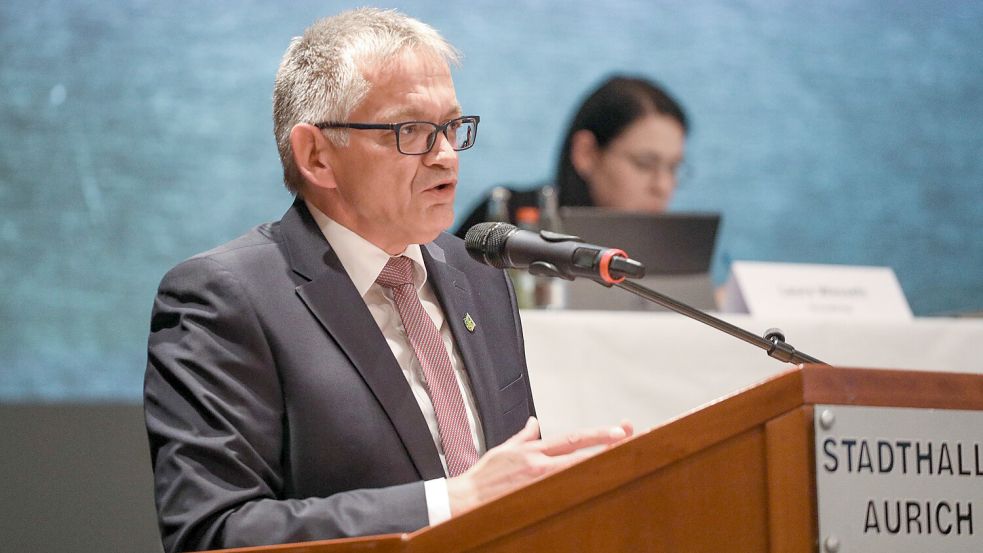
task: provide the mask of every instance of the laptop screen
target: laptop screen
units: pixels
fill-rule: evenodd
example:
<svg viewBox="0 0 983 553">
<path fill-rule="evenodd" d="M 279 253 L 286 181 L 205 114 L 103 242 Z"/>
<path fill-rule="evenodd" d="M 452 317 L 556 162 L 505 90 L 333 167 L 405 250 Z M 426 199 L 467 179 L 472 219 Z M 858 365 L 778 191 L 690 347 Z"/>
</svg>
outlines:
<svg viewBox="0 0 983 553">
<path fill-rule="evenodd" d="M 559 210 L 563 233 L 578 236 L 586 242 L 606 247 L 622 249 L 632 258 L 644 264 L 647 276 L 668 275 L 701 274 L 709 272 L 715 245 L 716 236 L 721 216 L 717 213 L 672 213 L 658 214 L 636 213 L 589 207 L 564 207 Z"/>
</svg>

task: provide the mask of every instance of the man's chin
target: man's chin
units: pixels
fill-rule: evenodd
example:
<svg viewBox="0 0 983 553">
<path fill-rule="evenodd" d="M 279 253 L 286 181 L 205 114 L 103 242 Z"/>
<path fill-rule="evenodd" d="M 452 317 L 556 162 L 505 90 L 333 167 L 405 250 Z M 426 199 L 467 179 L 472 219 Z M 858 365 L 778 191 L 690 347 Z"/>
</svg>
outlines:
<svg viewBox="0 0 983 553">
<path fill-rule="evenodd" d="M 445 226 L 441 225 L 439 226 L 431 225 L 425 230 L 422 229 L 412 234 L 414 238 L 410 243 L 425 244 L 434 241 L 440 234 L 451 228 L 451 223 Z"/>
<path fill-rule="evenodd" d="M 438 233 L 450 229 L 454 223 L 454 208 L 452 203 L 434 206 L 431 210 L 430 217 L 427 221 L 432 224 L 432 228 L 438 229 Z"/>
</svg>

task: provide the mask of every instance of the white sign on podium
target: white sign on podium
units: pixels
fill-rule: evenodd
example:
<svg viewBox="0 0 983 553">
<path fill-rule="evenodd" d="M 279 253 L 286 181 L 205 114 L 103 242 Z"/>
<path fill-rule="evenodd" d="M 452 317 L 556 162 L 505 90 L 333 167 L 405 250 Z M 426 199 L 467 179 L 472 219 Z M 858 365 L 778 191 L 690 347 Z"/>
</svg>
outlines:
<svg viewBox="0 0 983 553">
<path fill-rule="evenodd" d="M 820 549 L 821 553 L 889 553 L 924 552 L 977 553 L 983 550 L 983 413 L 975 411 L 866 407 L 835 405 L 815 405 L 815 459 Z"/>
</svg>

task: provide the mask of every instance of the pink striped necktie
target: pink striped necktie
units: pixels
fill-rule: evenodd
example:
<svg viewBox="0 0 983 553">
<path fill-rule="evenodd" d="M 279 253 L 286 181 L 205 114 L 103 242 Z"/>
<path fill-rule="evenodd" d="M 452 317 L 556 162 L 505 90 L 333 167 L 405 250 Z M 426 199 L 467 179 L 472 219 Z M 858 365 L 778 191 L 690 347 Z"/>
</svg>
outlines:
<svg viewBox="0 0 983 553">
<path fill-rule="evenodd" d="M 463 398 L 448 354 L 439 331 L 420 302 L 413 280 L 413 262 L 408 256 L 391 257 L 376 280 L 379 285 L 392 290 L 395 303 L 407 335 L 417 358 L 422 366 L 425 385 L 435 411 L 438 428 L 450 476 L 456 476 L 464 472 L 476 462 L 478 457 L 468 422 Z"/>
</svg>

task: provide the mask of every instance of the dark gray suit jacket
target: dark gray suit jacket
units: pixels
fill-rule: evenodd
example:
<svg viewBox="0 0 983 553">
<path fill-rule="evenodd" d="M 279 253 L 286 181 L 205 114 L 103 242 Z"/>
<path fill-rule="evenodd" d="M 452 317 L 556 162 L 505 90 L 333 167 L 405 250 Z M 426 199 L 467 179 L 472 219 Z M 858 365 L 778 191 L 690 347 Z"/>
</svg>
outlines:
<svg viewBox="0 0 983 553">
<path fill-rule="evenodd" d="M 303 203 L 298 200 L 279 222 L 262 225 L 236 240 L 183 262 L 163 277 L 153 309 L 145 386 L 145 412 L 155 479 L 157 508 L 165 548 L 167 552 L 268 544 L 415 530 L 428 524 L 423 481 L 444 476 L 428 426 L 382 334 L 348 276 Z M 534 412 L 514 295 L 506 274 L 470 260 L 460 240 L 445 233 L 422 249 L 430 281 L 442 306 L 469 375 L 489 449 L 516 433 Z M 478 324 L 472 333 L 464 327 L 466 313 Z"/>
</svg>

